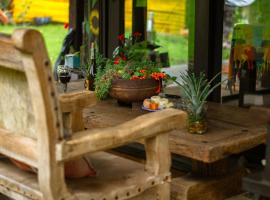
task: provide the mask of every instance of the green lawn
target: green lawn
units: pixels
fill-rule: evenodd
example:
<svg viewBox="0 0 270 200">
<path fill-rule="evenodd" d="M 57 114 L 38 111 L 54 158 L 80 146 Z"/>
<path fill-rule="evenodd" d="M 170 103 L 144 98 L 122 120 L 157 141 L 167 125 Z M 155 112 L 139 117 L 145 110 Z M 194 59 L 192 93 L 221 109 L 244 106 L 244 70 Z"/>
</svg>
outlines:
<svg viewBox="0 0 270 200">
<path fill-rule="evenodd" d="M 157 33 L 157 44 L 161 46 L 160 51 L 162 52 L 166 51 L 169 52 L 170 64 L 172 65 L 183 64 L 187 64 L 188 62 L 188 38 L 185 37 L 180 35 L 173 35 Z"/>
<path fill-rule="evenodd" d="M 51 25 L 37 26 L 4 26 L 0 25 L 0 32 L 11 33 L 15 29 L 24 27 L 29 28 L 33 28 L 39 30 L 43 35 L 45 39 L 48 50 L 52 62 L 53 64 L 56 60 L 61 48 L 63 40 L 67 33 L 62 24 L 49 24 Z M 186 64 L 188 57 L 188 38 L 184 37 L 180 35 L 173 35 L 157 33 L 157 44 L 161 45 L 160 52 L 169 52 L 170 63 L 171 65 L 182 64 Z"/>
<path fill-rule="evenodd" d="M 8 33 L 12 33 L 14 29 L 19 28 L 33 28 L 39 30 L 43 35 L 45 39 L 47 48 L 49 53 L 50 58 L 53 64 L 55 62 L 60 52 L 63 40 L 67 33 L 67 32 L 66 28 L 65 30 L 62 24 L 49 24 L 51 25 L 37 26 L 10 26 L 12 25 L 6 26 L 0 25 L 0 32 Z"/>
</svg>

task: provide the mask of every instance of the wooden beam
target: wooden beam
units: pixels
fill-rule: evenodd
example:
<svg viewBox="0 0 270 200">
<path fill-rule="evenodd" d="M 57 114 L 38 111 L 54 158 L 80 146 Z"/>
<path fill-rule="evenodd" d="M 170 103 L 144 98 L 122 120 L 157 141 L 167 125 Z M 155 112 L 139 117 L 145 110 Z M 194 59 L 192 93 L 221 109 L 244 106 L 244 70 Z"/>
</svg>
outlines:
<svg viewBox="0 0 270 200">
<path fill-rule="evenodd" d="M 112 57 L 112 54 L 115 48 L 119 45 L 118 36 L 118 35 L 123 34 L 124 34 L 124 23 L 125 17 L 124 13 L 125 1 L 123 0 L 110 0 L 112 1 L 107 1 L 106 3 L 108 6 L 108 11 L 107 9 L 108 15 L 107 32 L 108 36 L 107 34 L 108 41 L 107 39 L 107 55 L 108 57 Z"/>
<path fill-rule="evenodd" d="M 108 41 L 107 26 L 108 22 L 107 15 L 108 12 L 106 11 L 108 10 L 106 4 L 107 4 L 107 0 L 99 0 L 99 14 L 100 12 L 99 21 L 100 32 L 99 37 L 99 49 L 100 53 L 107 57 L 108 57 L 107 52 L 107 43 L 108 45 L 107 39 Z"/>
<path fill-rule="evenodd" d="M 147 15 L 147 0 L 146 1 L 146 5 L 144 6 L 138 6 L 137 4 L 137 0 L 133 0 L 132 18 L 132 33 L 138 32 L 142 33 L 141 41 L 142 39 L 142 41 L 146 39 L 146 33 Z"/>
<path fill-rule="evenodd" d="M 78 51 L 79 51 L 82 44 L 82 24 L 84 17 L 84 0 L 69 0 L 69 27 L 75 30 L 75 33 L 73 41 L 73 46 L 77 52 Z"/>
<path fill-rule="evenodd" d="M 196 0 L 195 9 L 195 43 L 194 52 L 195 52 L 194 59 L 194 69 L 197 74 L 204 71 L 209 79 L 213 78 L 216 74 L 222 71 L 222 53 L 223 31 L 223 26 L 224 4 L 224 0 Z M 211 101 L 220 102 L 221 98 L 221 89 L 219 86 L 212 94 L 209 99 Z M 221 81 L 221 76 L 213 83 L 213 84 L 217 83 Z"/>
<path fill-rule="evenodd" d="M 16 160 L 37 168 L 38 166 L 38 162 L 37 164 L 38 158 L 37 145 L 37 141 L 31 138 L 18 135 L 19 134 L 9 132 L 9 131 L 0 128 L 0 152 L 5 155 Z"/>
</svg>

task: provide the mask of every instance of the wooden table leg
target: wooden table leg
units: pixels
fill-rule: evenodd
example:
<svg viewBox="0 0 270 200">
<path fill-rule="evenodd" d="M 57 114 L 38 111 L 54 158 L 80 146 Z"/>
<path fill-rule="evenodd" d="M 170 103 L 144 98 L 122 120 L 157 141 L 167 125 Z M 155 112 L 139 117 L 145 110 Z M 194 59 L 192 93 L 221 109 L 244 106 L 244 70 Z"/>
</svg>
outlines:
<svg viewBox="0 0 270 200">
<path fill-rule="evenodd" d="M 172 184 L 172 194 L 171 199 L 174 200 L 223 200 L 230 197 L 241 193 L 241 189 L 242 177 L 245 173 L 243 168 L 238 167 L 236 159 L 226 159 L 210 164 L 208 164 L 197 161 L 193 161 L 192 173 L 173 179 Z"/>
</svg>

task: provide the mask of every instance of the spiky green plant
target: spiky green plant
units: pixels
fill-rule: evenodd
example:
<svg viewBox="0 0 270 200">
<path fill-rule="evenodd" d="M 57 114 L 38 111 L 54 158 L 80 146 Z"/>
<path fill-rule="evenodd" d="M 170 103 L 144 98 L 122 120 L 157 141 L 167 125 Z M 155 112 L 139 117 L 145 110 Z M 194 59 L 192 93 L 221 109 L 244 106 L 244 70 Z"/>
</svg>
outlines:
<svg viewBox="0 0 270 200">
<path fill-rule="evenodd" d="M 207 99 L 208 97 L 217 87 L 221 85 L 221 82 L 214 85 L 212 85 L 212 84 L 216 78 L 221 74 L 219 73 L 215 76 L 209 81 L 208 80 L 204 73 L 199 73 L 201 74 L 197 75 L 196 76 L 194 72 L 187 71 L 180 74 L 180 78 L 182 79 L 182 83 L 176 82 L 181 88 L 183 93 L 183 100 L 184 108 L 188 112 L 189 120 L 190 122 L 194 122 L 203 120 L 205 117 L 205 112 Z"/>
</svg>

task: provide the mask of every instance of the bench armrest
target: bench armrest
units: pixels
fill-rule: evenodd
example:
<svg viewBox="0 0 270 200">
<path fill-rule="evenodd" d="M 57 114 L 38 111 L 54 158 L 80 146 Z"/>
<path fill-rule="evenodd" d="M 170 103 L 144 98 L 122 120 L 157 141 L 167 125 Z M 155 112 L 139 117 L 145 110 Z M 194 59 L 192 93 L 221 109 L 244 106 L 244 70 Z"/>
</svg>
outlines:
<svg viewBox="0 0 270 200">
<path fill-rule="evenodd" d="M 61 94 L 59 96 L 59 100 L 62 113 L 63 112 L 73 112 L 77 110 L 78 108 L 81 109 L 88 106 L 95 105 L 97 101 L 94 92 L 88 91 L 78 91 L 80 92 L 76 92 Z"/>
<path fill-rule="evenodd" d="M 83 109 L 86 107 L 95 105 L 97 101 L 96 97 L 94 93 L 95 92 L 85 91 L 81 91 L 77 92 L 67 93 L 59 95 L 59 100 L 60 106 L 62 113 L 64 132 L 63 138 L 69 138 L 75 132 L 84 130 L 83 115 Z"/>
<path fill-rule="evenodd" d="M 62 161 L 69 160 L 82 155 L 99 151 L 107 150 L 127 144 L 142 139 L 147 139 L 152 138 L 160 134 L 163 134 L 177 128 L 183 128 L 186 124 L 186 113 L 182 111 L 173 109 L 168 109 L 163 111 L 152 113 L 146 114 L 138 117 L 132 120 L 117 126 L 108 128 L 101 129 L 97 129 L 82 131 L 75 134 L 71 139 L 67 140 L 63 140 L 61 143 L 57 144 L 57 150 L 56 154 L 58 161 Z"/>
</svg>

